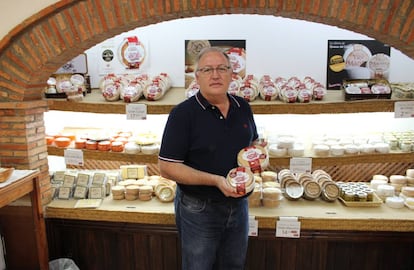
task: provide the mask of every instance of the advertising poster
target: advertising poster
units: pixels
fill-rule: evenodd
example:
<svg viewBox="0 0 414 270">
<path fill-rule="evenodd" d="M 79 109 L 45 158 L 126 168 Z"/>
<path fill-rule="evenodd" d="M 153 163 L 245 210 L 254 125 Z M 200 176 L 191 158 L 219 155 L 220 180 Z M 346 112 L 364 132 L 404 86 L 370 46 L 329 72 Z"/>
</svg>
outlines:
<svg viewBox="0 0 414 270">
<path fill-rule="evenodd" d="M 56 74 L 76 73 L 84 73 L 84 74 L 88 73 L 87 60 L 87 54 L 83 53 L 74 58 L 70 61 L 69 61 L 59 68 L 55 73 Z"/>
<path fill-rule="evenodd" d="M 145 61 L 148 55 L 147 46 L 143 40 L 134 35 L 127 36 L 118 36 L 112 39 L 106 41 L 100 44 L 98 59 L 98 71 L 100 76 L 104 76 L 108 74 L 134 74 L 139 72 L 142 73 L 148 68 L 148 61 Z"/>
<path fill-rule="evenodd" d="M 326 85 L 328 89 L 337 90 L 341 89 L 341 85 L 344 79 L 348 80 L 357 79 L 370 79 L 383 78 L 388 80 L 390 64 L 390 46 L 375 40 L 328 40 L 327 75 L 327 81 Z"/>
<path fill-rule="evenodd" d="M 244 78 L 246 70 L 246 40 L 185 40 L 185 87 L 188 88 L 193 82 L 195 78 L 195 70 L 196 58 L 198 54 L 203 48 L 210 47 L 218 47 L 223 49 L 223 51 L 229 55 L 231 65 L 234 73 Z"/>
</svg>

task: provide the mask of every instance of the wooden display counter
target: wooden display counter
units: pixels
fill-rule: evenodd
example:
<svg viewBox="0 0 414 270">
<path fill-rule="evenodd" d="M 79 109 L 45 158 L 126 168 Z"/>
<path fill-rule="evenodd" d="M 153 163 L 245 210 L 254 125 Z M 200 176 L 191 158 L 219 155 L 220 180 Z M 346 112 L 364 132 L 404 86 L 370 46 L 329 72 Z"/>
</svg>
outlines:
<svg viewBox="0 0 414 270">
<path fill-rule="evenodd" d="M 305 230 L 337 230 L 372 231 L 414 232 L 414 211 L 405 207 L 401 209 L 393 209 L 383 204 L 378 207 L 348 207 L 344 205 L 338 200 L 334 202 L 328 202 L 321 200 L 309 201 L 302 199 L 295 201 L 290 201 L 284 198 L 278 208 L 268 208 L 262 207 L 250 208 L 250 215 L 255 216 L 259 223 L 259 228 L 264 229 L 275 229 L 276 222 L 280 216 L 292 216 L 297 217 L 301 223 L 301 228 Z M 55 218 L 100 221 L 138 223 L 142 224 L 175 225 L 173 203 L 163 203 L 154 198 L 150 201 L 142 201 L 112 200 L 111 197 L 106 197 L 98 208 L 94 209 L 74 208 L 76 200 L 54 200 L 47 206 L 46 211 L 47 218 Z"/>
<path fill-rule="evenodd" d="M 408 208 L 392 209 L 383 204 L 378 207 L 369 207 L 353 208 L 345 206 L 338 201 L 331 203 L 318 200 L 314 201 L 289 201 L 284 199 L 279 207 L 274 209 L 260 208 L 251 208 L 250 212 L 259 222 L 258 237 L 250 237 L 246 265 L 246 270 L 281 269 L 315 270 L 332 269 L 414 269 L 414 212 Z M 116 201 L 106 198 L 98 209 L 74 209 L 75 201 L 54 201 L 46 207 L 46 220 L 51 258 L 71 257 L 81 269 L 113 269 L 134 270 L 181 269 L 179 242 L 174 222 L 173 203 L 160 203 L 155 199 L 149 202 L 135 201 Z M 275 237 L 276 220 L 281 216 L 297 216 L 301 224 L 300 238 L 285 238 Z"/>
<path fill-rule="evenodd" d="M 4 207 L 18 199 L 23 197 L 28 194 L 30 195 L 34 227 L 34 237 L 36 241 L 37 256 L 38 262 L 38 269 L 45 270 L 49 269 L 49 265 L 48 250 L 45 225 L 43 213 L 43 207 L 40 200 L 39 177 L 38 179 L 39 172 L 31 170 L 15 170 L 11 176 L 6 182 L 0 183 L 0 208 Z M 24 248 L 27 247 L 24 242 L 22 242 L 19 254 L 11 254 L 6 256 L 21 257 L 28 257 Z M 8 240 L 12 240 L 6 232 L 5 237 L 6 247 L 6 251 L 10 252 L 14 249 L 7 250 Z M 17 266 L 7 265 L 8 269 L 12 269 Z"/>
</svg>

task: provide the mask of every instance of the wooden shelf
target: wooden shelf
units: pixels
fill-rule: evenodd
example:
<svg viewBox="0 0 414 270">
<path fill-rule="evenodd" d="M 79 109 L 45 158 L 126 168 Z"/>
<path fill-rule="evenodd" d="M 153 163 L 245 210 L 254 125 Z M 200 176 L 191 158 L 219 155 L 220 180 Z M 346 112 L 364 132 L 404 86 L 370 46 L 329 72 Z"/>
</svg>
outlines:
<svg viewBox="0 0 414 270">
<path fill-rule="evenodd" d="M 394 153 L 382 154 L 364 154 L 344 156 L 334 157 L 312 157 L 312 162 L 313 166 L 330 166 L 333 164 L 340 164 L 342 165 L 360 163 L 379 163 L 386 162 L 390 163 L 397 162 L 412 162 L 414 153 L 392 152 Z M 85 159 L 100 160 L 125 161 L 126 162 L 133 160 L 145 163 L 158 163 L 158 155 L 132 154 L 120 153 L 116 152 L 91 150 L 83 149 L 84 157 Z M 270 165 L 277 166 L 282 166 L 289 167 L 291 157 L 285 156 L 287 157 L 271 157 L 269 160 Z M 64 156 L 64 148 L 60 148 L 52 146 L 48 146 L 48 155 Z"/>
<path fill-rule="evenodd" d="M 343 94 L 341 90 L 329 90 L 323 101 L 312 101 L 309 103 L 286 103 L 279 101 L 264 101 L 259 98 L 250 103 L 255 114 L 322 114 L 373 112 L 393 112 L 395 102 L 404 100 L 395 98 L 389 99 L 378 99 L 354 101 L 344 101 Z M 125 114 L 127 104 L 122 101 L 109 102 L 104 99 L 99 89 L 93 89 L 92 92 L 87 94 L 81 102 L 69 102 L 64 99 L 48 99 L 49 110 L 101 113 Z M 336 157 L 313 157 L 312 162 L 314 166 L 331 166 L 334 164 L 342 164 L 340 165 L 363 163 L 400 162 L 412 162 L 414 153 L 391 153 L 387 154 L 360 155 Z M 185 88 L 171 88 L 163 98 L 157 101 L 149 101 L 142 99 L 135 103 L 147 104 L 147 114 L 169 114 L 173 107 L 185 99 Z M 145 163 L 157 163 L 157 155 L 131 154 L 84 150 L 84 158 L 96 160 L 128 161 L 135 160 Z M 270 165 L 289 166 L 290 161 L 290 157 L 270 158 Z M 48 147 L 48 154 L 51 155 L 63 156 L 64 148 Z"/>
<path fill-rule="evenodd" d="M 342 91 L 336 90 L 329 90 L 323 101 L 312 101 L 309 103 L 286 103 L 279 101 L 264 101 L 259 98 L 250 103 L 255 114 L 300 114 L 341 113 L 376 112 L 394 112 L 394 103 L 397 101 L 403 101 L 403 99 L 378 99 L 355 101 L 344 101 Z M 70 102 L 65 99 L 48 99 L 48 105 L 50 110 L 103 113 L 125 114 L 127 102 L 119 101 L 109 102 L 104 99 L 99 89 L 94 89 L 92 92 L 87 94 L 81 102 Z M 162 99 L 155 101 L 149 101 L 142 99 L 135 103 L 147 104 L 147 114 L 168 114 L 174 106 L 185 99 L 185 88 L 171 88 Z"/>
<path fill-rule="evenodd" d="M 402 162 L 412 162 L 414 155 L 414 153 L 396 153 L 380 154 L 363 154 L 343 156 L 333 157 L 312 157 L 312 165 L 316 167 L 327 166 L 331 166 L 335 164 L 346 165 L 352 164 L 373 163 L 381 163 L 388 162 L 386 163 Z M 289 167 L 291 157 L 271 157 L 269 161 L 270 165 L 275 166 L 280 166 Z"/>
<path fill-rule="evenodd" d="M 36 243 L 38 261 L 39 265 L 39 269 L 45 270 L 49 269 L 48 260 L 49 262 L 47 239 L 43 208 L 41 201 L 40 187 L 39 172 L 34 170 L 15 170 L 10 178 L 5 182 L 0 185 L 0 208 L 1 208 L 28 194 L 30 195 L 34 229 L 34 236 Z"/>
<path fill-rule="evenodd" d="M 158 155 L 132 154 L 122 153 L 116 152 L 112 152 L 108 151 L 108 152 L 103 151 L 93 150 L 82 149 L 84 157 L 84 159 L 100 160 L 121 161 L 127 161 L 125 162 L 134 161 L 138 161 L 144 163 L 158 163 Z M 64 152 L 65 148 L 61 148 L 50 146 L 48 146 L 48 155 L 64 156 Z"/>
</svg>

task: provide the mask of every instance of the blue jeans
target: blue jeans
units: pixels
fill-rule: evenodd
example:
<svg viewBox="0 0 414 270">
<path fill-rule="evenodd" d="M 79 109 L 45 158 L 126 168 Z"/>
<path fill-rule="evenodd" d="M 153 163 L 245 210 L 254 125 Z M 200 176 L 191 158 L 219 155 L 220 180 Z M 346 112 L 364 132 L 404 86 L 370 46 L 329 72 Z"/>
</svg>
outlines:
<svg viewBox="0 0 414 270">
<path fill-rule="evenodd" d="M 177 186 L 177 192 L 175 200 L 175 206 L 176 222 L 181 242 L 182 264 L 182 270 L 239 270 L 244 269 L 245 260 L 248 243 L 248 207 L 247 198 L 226 202 L 222 202 L 207 200 L 203 200 L 186 195 Z"/>
</svg>

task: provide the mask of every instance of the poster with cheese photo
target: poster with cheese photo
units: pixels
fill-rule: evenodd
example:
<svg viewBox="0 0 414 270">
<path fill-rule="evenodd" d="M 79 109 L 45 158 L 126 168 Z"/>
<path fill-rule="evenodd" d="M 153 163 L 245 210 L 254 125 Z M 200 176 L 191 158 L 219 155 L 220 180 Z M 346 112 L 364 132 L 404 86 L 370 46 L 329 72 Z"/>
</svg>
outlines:
<svg viewBox="0 0 414 270">
<path fill-rule="evenodd" d="M 390 59 L 390 46 L 375 40 L 328 40 L 327 74 L 327 82 L 326 84 L 328 89 L 341 89 L 342 80 L 365 79 L 375 79 L 379 78 L 388 79 L 389 75 Z"/>
<path fill-rule="evenodd" d="M 195 73 L 196 57 L 201 50 L 207 47 L 218 47 L 223 49 L 223 51 L 229 55 L 230 61 L 233 71 L 233 73 L 238 75 L 243 78 L 244 78 L 246 70 L 246 40 L 185 40 L 185 88 L 187 89 L 194 85 Z M 195 89 L 198 86 L 194 86 Z"/>
</svg>

